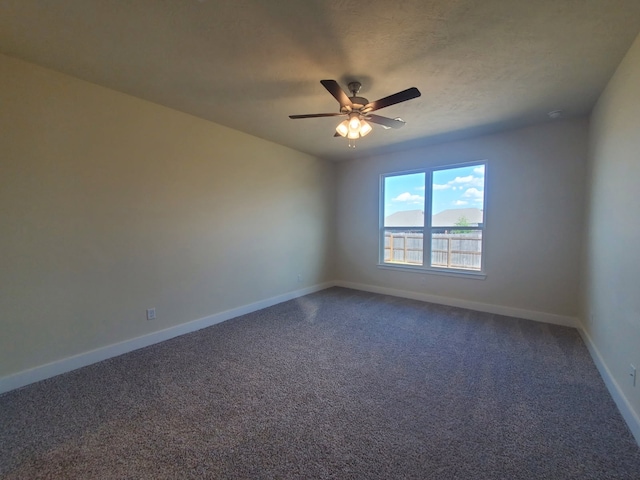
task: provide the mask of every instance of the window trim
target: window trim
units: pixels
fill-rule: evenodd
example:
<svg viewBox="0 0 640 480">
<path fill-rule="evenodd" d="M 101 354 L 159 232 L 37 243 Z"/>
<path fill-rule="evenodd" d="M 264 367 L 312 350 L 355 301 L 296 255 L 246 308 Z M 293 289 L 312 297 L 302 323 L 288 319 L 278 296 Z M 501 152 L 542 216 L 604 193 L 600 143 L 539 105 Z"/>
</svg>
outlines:
<svg viewBox="0 0 640 480">
<path fill-rule="evenodd" d="M 486 211 L 486 195 L 488 180 L 488 160 L 482 160 L 434 166 L 395 172 L 384 173 L 380 174 L 379 183 L 379 227 L 378 232 L 379 246 L 377 268 L 423 274 L 470 278 L 471 279 L 486 279 L 486 252 L 485 245 L 487 224 Z M 432 232 L 432 214 L 431 210 L 433 193 L 432 189 L 433 181 L 433 173 L 437 171 L 466 167 L 483 165 L 485 170 L 484 175 L 483 202 L 483 219 L 481 249 L 481 270 L 471 270 L 434 267 L 425 263 L 427 256 L 426 252 L 431 252 Z M 423 231 L 423 265 L 411 265 L 388 262 L 384 262 L 385 244 L 384 236 L 385 192 L 385 179 L 391 177 L 414 174 L 425 173 L 425 191 L 423 209 L 424 214 Z"/>
</svg>

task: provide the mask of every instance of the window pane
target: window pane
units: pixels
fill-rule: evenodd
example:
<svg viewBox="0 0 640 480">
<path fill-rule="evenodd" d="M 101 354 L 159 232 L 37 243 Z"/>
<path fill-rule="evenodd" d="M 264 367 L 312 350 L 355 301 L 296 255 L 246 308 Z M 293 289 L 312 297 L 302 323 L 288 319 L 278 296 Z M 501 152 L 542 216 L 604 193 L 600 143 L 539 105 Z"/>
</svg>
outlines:
<svg viewBox="0 0 640 480">
<path fill-rule="evenodd" d="M 384 209 L 383 216 L 384 236 L 384 256 L 383 261 L 387 263 L 398 263 L 414 265 L 423 265 L 423 245 L 425 172 L 412 174 L 384 177 Z"/>
<path fill-rule="evenodd" d="M 481 271 L 482 238 L 482 230 L 473 230 L 466 233 L 436 233 L 437 229 L 432 229 L 431 266 L 436 267 L 472 270 Z"/>
<path fill-rule="evenodd" d="M 385 229 L 384 236 L 384 262 L 389 263 L 398 263 L 414 265 L 423 265 L 423 230 L 401 229 Z"/>
<path fill-rule="evenodd" d="M 432 188 L 432 227 L 473 226 L 482 226 L 483 222 L 484 198 L 484 165 L 477 165 L 433 171 Z"/>
<path fill-rule="evenodd" d="M 432 194 L 431 267 L 472 270 L 481 271 L 482 263 L 482 229 L 484 225 L 484 207 L 485 165 L 476 165 L 434 171 L 432 177 Z"/>
<path fill-rule="evenodd" d="M 424 227 L 424 205 L 425 173 L 416 173 L 414 174 L 400 175 L 385 177 L 384 182 L 384 226 L 387 227 Z"/>
</svg>

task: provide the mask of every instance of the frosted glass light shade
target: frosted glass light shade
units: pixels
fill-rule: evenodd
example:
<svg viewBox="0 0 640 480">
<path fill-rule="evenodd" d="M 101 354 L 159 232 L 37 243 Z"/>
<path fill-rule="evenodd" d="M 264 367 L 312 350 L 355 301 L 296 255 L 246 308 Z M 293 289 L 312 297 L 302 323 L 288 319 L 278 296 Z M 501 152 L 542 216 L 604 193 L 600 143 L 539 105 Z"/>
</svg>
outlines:
<svg viewBox="0 0 640 480">
<path fill-rule="evenodd" d="M 347 136 L 350 139 L 357 139 L 361 136 L 360 135 L 359 131 L 349 129 Z"/>
<path fill-rule="evenodd" d="M 349 124 L 348 120 L 345 120 L 339 124 L 336 128 L 336 132 L 343 137 L 346 137 L 349 131 Z"/>
<path fill-rule="evenodd" d="M 365 120 L 361 121 L 360 134 L 363 138 L 365 136 L 372 131 L 372 128 L 370 124 L 369 125 Z"/>
</svg>

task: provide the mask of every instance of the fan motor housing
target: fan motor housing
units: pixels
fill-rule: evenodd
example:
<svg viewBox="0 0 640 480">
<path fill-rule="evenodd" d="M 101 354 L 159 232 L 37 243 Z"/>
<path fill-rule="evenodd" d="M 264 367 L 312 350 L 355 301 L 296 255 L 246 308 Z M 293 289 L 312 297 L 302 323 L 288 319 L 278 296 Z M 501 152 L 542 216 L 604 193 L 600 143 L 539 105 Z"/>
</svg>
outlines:
<svg viewBox="0 0 640 480">
<path fill-rule="evenodd" d="M 369 100 L 363 97 L 353 96 L 355 97 L 349 97 L 349 99 L 352 103 L 352 107 L 342 107 L 340 111 L 343 113 L 348 113 L 351 111 L 357 111 L 362 109 L 365 105 L 369 104 Z"/>
<path fill-rule="evenodd" d="M 351 101 L 354 105 L 358 109 L 363 107 L 369 103 L 368 99 L 361 97 L 351 97 L 350 99 Z"/>
</svg>

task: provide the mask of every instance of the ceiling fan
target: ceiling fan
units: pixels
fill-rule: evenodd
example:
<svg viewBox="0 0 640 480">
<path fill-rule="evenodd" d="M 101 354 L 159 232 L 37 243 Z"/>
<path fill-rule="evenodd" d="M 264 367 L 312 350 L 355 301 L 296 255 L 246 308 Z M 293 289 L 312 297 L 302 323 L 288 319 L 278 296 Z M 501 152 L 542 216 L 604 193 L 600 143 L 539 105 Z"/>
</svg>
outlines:
<svg viewBox="0 0 640 480">
<path fill-rule="evenodd" d="M 355 148 L 355 140 L 368 134 L 372 129 L 368 122 L 379 124 L 386 128 L 401 128 L 406 122 L 399 118 L 394 119 L 373 114 L 371 112 L 421 96 L 420 91 L 414 87 L 402 91 L 370 103 L 366 98 L 357 96 L 361 86 L 360 82 L 355 81 L 347 84 L 352 96 L 348 97 L 335 80 L 321 80 L 320 82 L 340 104 L 340 112 L 297 115 L 290 115 L 289 118 L 294 119 L 340 116 L 349 117 L 339 124 L 334 135 L 349 138 L 349 148 Z"/>
</svg>

